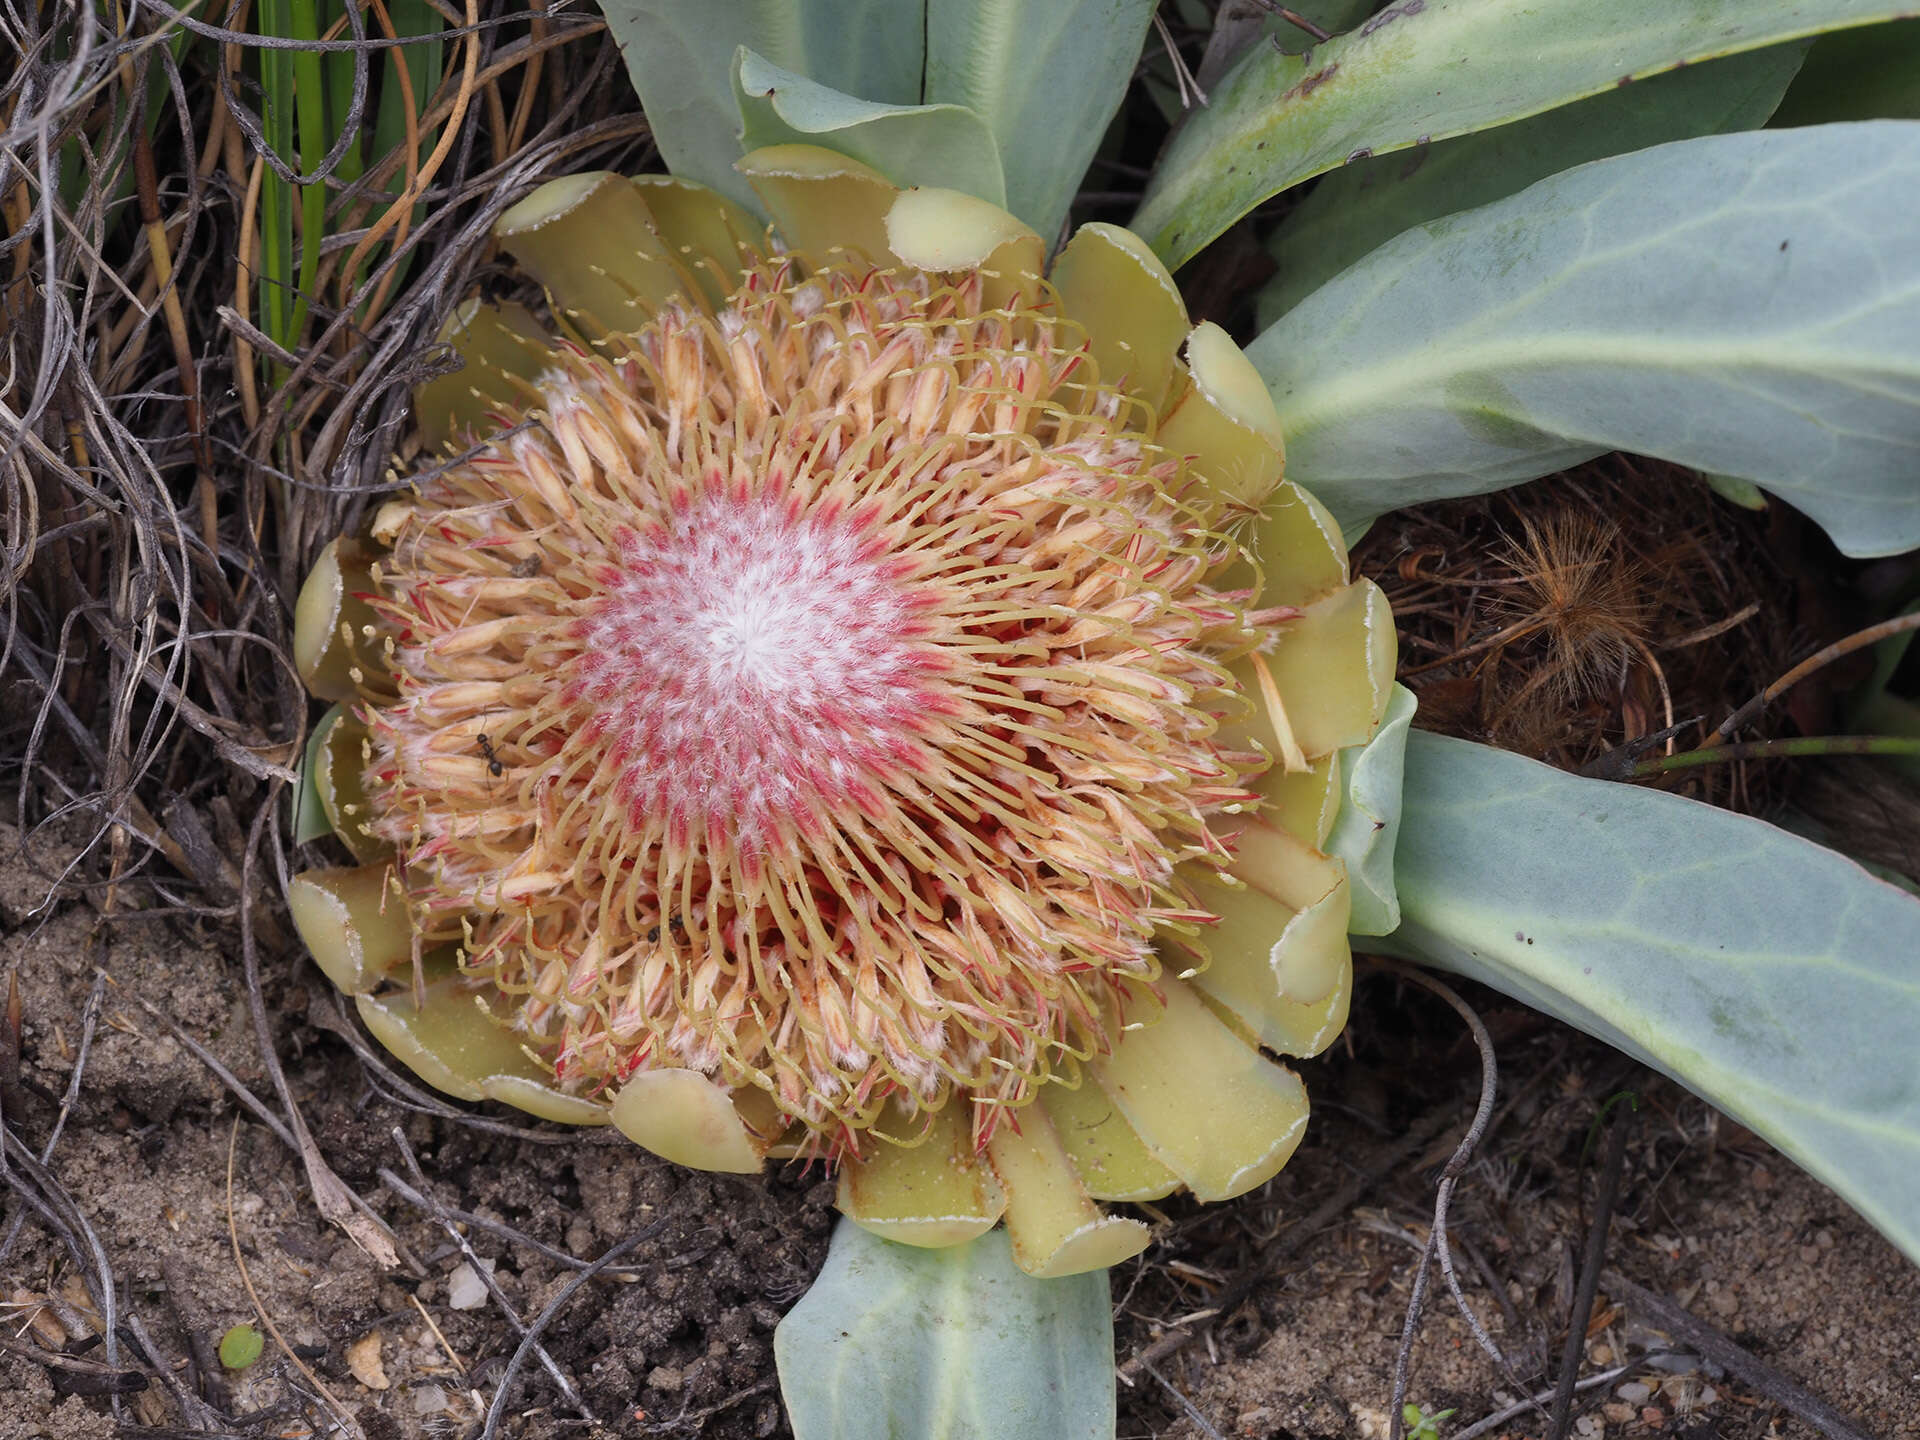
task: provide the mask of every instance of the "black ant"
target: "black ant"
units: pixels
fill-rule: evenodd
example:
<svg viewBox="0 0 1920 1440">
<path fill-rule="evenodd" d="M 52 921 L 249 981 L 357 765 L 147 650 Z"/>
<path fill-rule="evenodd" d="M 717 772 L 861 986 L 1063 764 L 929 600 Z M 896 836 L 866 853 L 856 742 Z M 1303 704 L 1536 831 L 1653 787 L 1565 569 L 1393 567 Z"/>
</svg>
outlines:
<svg viewBox="0 0 1920 1440">
<path fill-rule="evenodd" d="M 477 738 L 480 752 L 487 762 L 488 769 L 491 775 L 497 778 L 504 774 L 504 764 L 497 755 L 487 733 L 480 733 Z"/>
<path fill-rule="evenodd" d="M 670 929 L 683 940 L 686 935 L 686 927 L 681 917 L 676 915 L 669 918 L 668 924 Z M 649 929 L 647 939 L 649 943 L 657 943 L 661 934 L 661 926 L 656 924 Z"/>
</svg>

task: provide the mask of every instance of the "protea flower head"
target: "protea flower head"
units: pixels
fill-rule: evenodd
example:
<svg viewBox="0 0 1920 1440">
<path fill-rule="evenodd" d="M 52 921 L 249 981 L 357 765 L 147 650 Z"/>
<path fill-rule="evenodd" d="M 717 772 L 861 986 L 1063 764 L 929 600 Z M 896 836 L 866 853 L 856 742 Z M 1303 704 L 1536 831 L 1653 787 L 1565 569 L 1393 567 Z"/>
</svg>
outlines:
<svg viewBox="0 0 1920 1440">
<path fill-rule="evenodd" d="M 1267 1053 L 1315 1054 L 1344 1024 L 1350 979 L 1343 868 L 1321 852 L 1339 795 L 1339 750 L 1368 739 L 1385 705 L 1394 631 L 1378 591 L 1349 577 L 1338 532 L 1314 500 L 1284 480 L 1277 417 L 1252 367 L 1217 326 L 1191 326 L 1166 270 L 1124 229 L 1086 226 L 1044 278 L 1041 239 L 998 208 L 956 192 L 907 189 L 826 150 L 783 145 L 741 161 L 775 220 L 772 233 L 717 194 L 669 177 L 578 176 L 547 185 L 505 215 L 498 238 L 546 289 L 557 341 L 517 307 L 468 304 L 446 334 L 465 367 L 418 394 L 430 459 L 365 532 L 330 546 L 300 597 L 295 649 L 314 692 L 343 703 L 315 745 L 317 788 L 358 867 L 301 875 L 289 897 L 303 936 L 379 1038 L 433 1085 L 566 1121 L 607 1122 L 672 1161 L 735 1172 L 797 1154 L 837 1164 L 844 1211 L 909 1244 L 954 1244 L 1006 1218 L 1019 1262 L 1039 1275 L 1107 1266 L 1146 1244 L 1140 1222 L 1102 1214 L 1096 1201 L 1239 1194 L 1273 1175 L 1297 1144 L 1308 1110 L 1301 1083 Z"/>
</svg>

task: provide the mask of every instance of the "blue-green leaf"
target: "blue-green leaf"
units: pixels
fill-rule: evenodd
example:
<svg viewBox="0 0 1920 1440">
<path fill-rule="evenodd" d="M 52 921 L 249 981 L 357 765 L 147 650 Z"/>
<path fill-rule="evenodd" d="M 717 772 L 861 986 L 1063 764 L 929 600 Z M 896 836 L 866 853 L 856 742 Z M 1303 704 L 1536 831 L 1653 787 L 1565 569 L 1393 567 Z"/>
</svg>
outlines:
<svg viewBox="0 0 1920 1440">
<path fill-rule="evenodd" d="M 1267 197 L 1356 157 L 1381 154 L 1509 123 L 1672 67 L 1912 12 L 1909 0 L 1477 0 L 1395 0 L 1358 28 L 1298 57 L 1256 44 L 1213 92 L 1210 107 L 1190 113 L 1157 166 L 1142 209 L 1130 225 L 1177 267 Z"/>
<path fill-rule="evenodd" d="M 1033 1279 L 1015 1267 L 1004 1231 L 997 1229 L 966 1245 L 925 1250 L 889 1242 L 842 1219 L 817 1283 L 776 1329 L 774 1350 L 795 1440 L 895 1440 L 906 1435 L 931 1440 L 1112 1440 L 1116 1416 L 1109 1289 L 1105 1271 L 1052 1280 Z"/>
<path fill-rule="evenodd" d="M 290 821 L 293 843 L 303 844 L 333 833 L 316 785 L 317 767 L 324 761 L 319 749 L 342 709 L 336 704 L 328 710 L 310 734 L 299 770 L 298 782 L 289 789 Z"/>
<path fill-rule="evenodd" d="M 1766 122 L 1797 73 L 1809 44 L 1801 41 L 1692 66 L 1625 86 L 1515 123 L 1398 154 L 1362 160 L 1324 175 L 1267 242 L 1280 273 L 1257 297 L 1262 328 L 1364 254 L 1415 225 L 1503 198 L 1574 165 L 1679 139 L 1756 128 Z"/>
<path fill-rule="evenodd" d="M 1326 851 L 1345 862 L 1350 882 L 1351 909 L 1349 933 L 1376 937 L 1391 932 L 1401 923 L 1394 876 L 1394 860 L 1401 819 L 1401 797 L 1404 753 L 1417 702 L 1413 693 L 1396 682 L 1379 729 L 1368 743 L 1340 752 L 1344 793 Z"/>
<path fill-rule="evenodd" d="M 924 65 L 925 6 L 917 0 L 728 0 L 601 0 L 600 8 L 621 51 L 662 156 L 675 174 L 709 185 L 759 212 L 759 199 L 732 167 L 743 152 L 731 77 L 736 49 L 745 45 L 784 68 L 841 91 L 884 104 L 909 105 L 919 102 Z"/>
<path fill-rule="evenodd" d="M 1920 902 L 1829 850 L 1764 823 L 1657 791 L 1574 777 L 1507 752 L 1415 731 L 1407 747 L 1397 879 L 1403 921 L 1384 948 L 1463 973 L 1576 1025 L 1666 1073 L 1748 1126 L 1834 1189 L 1915 1260 L 1920 1256 L 1920 921 Z"/>
<path fill-rule="evenodd" d="M 1425 225 L 1376 250 L 1294 308 L 1247 350 L 1273 391 L 1288 436 L 1289 470 L 1349 526 L 1409 503 L 1499 489 L 1619 448 L 1753 481 L 1814 517 L 1849 555 L 1882 555 L 1920 546 L 1920 220 L 1920 122 L 1886 121 L 1700 138 L 1599 161 L 1548 179 L 1507 200 Z"/>
<path fill-rule="evenodd" d="M 984 120 L 964 105 L 885 104 L 852 96 L 785 69 L 746 48 L 736 56 L 733 82 L 746 148 L 785 143 L 820 144 L 868 164 L 901 186 L 926 185 L 961 190 L 1004 207 L 1007 194 L 993 137 Z"/>
<path fill-rule="evenodd" d="M 1155 0 L 927 0 L 926 102 L 964 105 L 986 120 L 1006 174 L 1006 207 L 1051 243 L 1061 228 L 1074 193 L 1126 91 L 1152 16 Z"/>
</svg>

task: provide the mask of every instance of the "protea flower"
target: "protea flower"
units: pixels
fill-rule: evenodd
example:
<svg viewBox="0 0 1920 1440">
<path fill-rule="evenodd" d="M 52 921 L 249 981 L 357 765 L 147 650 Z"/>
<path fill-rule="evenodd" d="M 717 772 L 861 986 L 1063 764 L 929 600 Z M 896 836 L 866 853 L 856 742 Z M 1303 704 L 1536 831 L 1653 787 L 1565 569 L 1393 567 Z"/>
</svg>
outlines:
<svg viewBox="0 0 1920 1440">
<path fill-rule="evenodd" d="M 1339 533 L 1314 500 L 1284 480 L 1277 417 L 1252 367 L 1216 325 L 1191 325 L 1166 270 L 1124 229 L 1084 227 L 1043 280 L 1042 240 L 1002 210 L 954 191 L 906 190 L 832 151 L 783 145 L 740 162 L 774 217 L 773 237 L 734 204 L 680 179 L 586 175 L 551 183 L 505 214 L 498 238 L 545 287 L 558 341 L 515 306 L 467 305 L 446 336 L 465 366 L 418 395 L 425 440 L 448 448 L 359 535 L 328 548 L 299 600 L 297 657 L 315 693 L 344 703 L 317 745 L 317 782 L 337 832 L 362 865 L 301 875 L 289 897 L 304 938 L 380 1040 L 435 1086 L 567 1121 L 606 1122 L 671 1161 L 745 1173 L 770 1156 L 820 1157 L 839 1167 L 841 1208 L 863 1225 L 908 1244 L 956 1244 L 1006 1219 L 1019 1263 L 1041 1276 L 1108 1266 L 1145 1246 L 1146 1227 L 1095 1202 L 1240 1194 L 1278 1171 L 1308 1115 L 1301 1082 L 1267 1054 L 1313 1055 L 1343 1026 L 1349 995 L 1346 876 L 1322 846 L 1340 796 L 1339 752 L 1373 733 L 1392 672 L 1393 627 L 1379 592 L 1349 578 Z"/>
</svg>

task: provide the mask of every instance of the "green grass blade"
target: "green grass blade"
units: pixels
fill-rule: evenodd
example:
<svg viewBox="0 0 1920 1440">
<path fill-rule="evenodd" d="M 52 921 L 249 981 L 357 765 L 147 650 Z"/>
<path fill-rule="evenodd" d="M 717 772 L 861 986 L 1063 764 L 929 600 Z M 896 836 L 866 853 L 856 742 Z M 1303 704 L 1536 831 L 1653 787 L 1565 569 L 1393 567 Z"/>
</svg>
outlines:
<svg viewBox="0 0 1920 1440">
<path fill-rule="evenodd" d="M 404 145 L 406 134 L 406 95 L 397 78 L 401 65 L 389 50 L 374 130 L 373 157 L 379 160 Z M 444 45 L 411 45 L 403 47 L 404 66 L 411 84 L 415 117 L 425 111 L 444 75 Z M 444 29 L 444 19 L 424 0 L 393 0 L 388 9 L 398 35 L 407 36 L 438 34 Z M 421 131 L 418 160 L 431 152 L 436 132 Z M 388 188 L 396 195 L 404 190 L 405 177 L 403 167 Z"/>
<path fill-rule="evenodd" d="M 327 118 L 336 135 L 351 116 L 356 56 L 348 52 L 332 52 L 325 56 Z M 364 115 L 355 118 L 357 132 L 335 169 L 335 175 L 342 184 L 350 184 L 364 174 L 364 150 L 361 135 L 365 119 Z M 322 11 L 323 33 L 333 33 L 345 16 L 345 7 L 341 0 L 325 0 Z M 370 63 L 373 57 L 369 54 L 362 63 Z M 339 34 L 347 34 L 343 26 Z"/>
<path fill-rule="evenodd" d="M 266 334 L 283 347 L 291 346 L 293 288 L 296 282 L 293 257 L 294 186 L 267 165 L 261 182 L 259 276 L 261 317 Z M 284 162 L 295 153 L 295 72 L 292 52 L 272 47 L 261 52 L 262 126 L 268 148 Z M 260 0 L 258 11 L 260 30 L 264 36 L 287 37 L 292 34 L 291 0 Z M 277 384 L 281 367 L 273 366 Z"/>
<path fill-rule="evenodd" d="M 303 174 L 319 164 L 328 151 L 330 138 L 325 102 L 324 56 L 314 51 L 293 51 L 291 61 L 299 147 L 298 168 Z M 300 187 L 301 241 L 297 279 L 287 342 L 290 349 L 299 343 L 305 329 L 325 228 L 325 185 L 318 182 Z M 320 33 L 318 0 L 289 0 L 291 29 L 295 39 L 318 40 Z"/>
<path fill-rule="evenodd" d="M 402 46 L 401 58 L 386 52 L 372 139 L 371 162 L 378 163 L 406 146 L 409 90 L 400 83 L 403 74 L 411 88 L 411 100 L 415 124 L 428 107 L 444 76 L 445 44 Z M 398 36 L 435 35 L 445 30 L 445 21 L 426 0 L 392 0 L 388 10 Z M 424 160 L 436 144 L 438 130 L 428 127 L 419 130 L 416 163 Z M 405 192 L 408 171 L 404 162 L 396 166 L 384 189 L 396 196 Z M 397 268 L 396 283 L 403 279 L 410 264 L 410 256 Z M 416 221 L 424 210 L 418 204 L 413 213 Z"/>
</svg>

